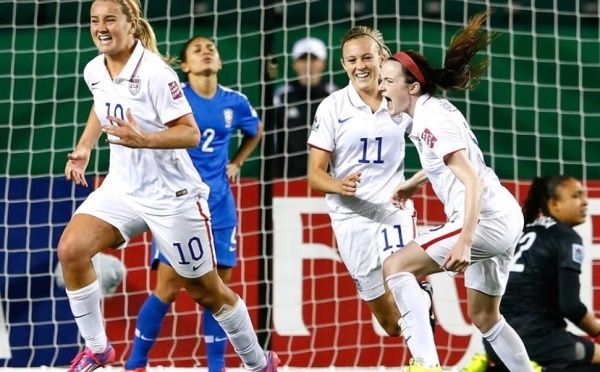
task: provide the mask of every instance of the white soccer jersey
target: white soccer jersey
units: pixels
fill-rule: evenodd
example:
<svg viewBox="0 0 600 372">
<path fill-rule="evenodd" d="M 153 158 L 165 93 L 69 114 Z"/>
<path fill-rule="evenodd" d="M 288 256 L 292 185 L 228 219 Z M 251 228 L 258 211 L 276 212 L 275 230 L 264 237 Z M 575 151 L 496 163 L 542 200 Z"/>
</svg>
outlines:
<svg viewBox="0 0 600 372">
<path fill-rule="evenodd" d="M 480 218 L 491 218 L 505 215 L 520 208 L 512 194 L 502 186 L 495 172 L 485 164 L 482 152 L 475 137 L 462 113 L 446 99 L 431 96 L 426 94 L 421 96 L 417 101 L 414 113 L 412 129 L 410 136 L 418 151 L 422 167 L 425 171 L 437 196 L 444 205 L 445 214 L 450 218 L 456 213 L 464 218 L 465 196 L 465 187 L 444 162 L 444 157 L 457 151 L 464 149 L 475 171 L 484 184 L 483 200 L 480 214 Z"/>
<path fill-rule="evenodd" d="M 311 146 L 331 153 L 330 162 L 330 169 L 333 177 L 341 179 L 355 172 L 363 172 L 355 196 L 350 197 L 337 194 L 327 194 L 326 198 L 330 211 L 340 213 L 352 213 L 371 207 L 375 204 L 381 204 L 389 202 L 395 189 L 404 179 L 405 136 L 412 121 L 408 115 L 391 118 L 385 100 L 383 100 L 378 110 L 373 113 L 368 105 L 361 98 L 351 83 L 348 86 L 333 93 L 322 101 L 317 110 L 308 143 Z"/>
<path fill-rule="evenodd" d="M 129 109 L 141 130 L 147 132 L 168 130 L 166 123 L 192 112 L 180 86 L 180 82 L 176 74 L 159 56 L 144 48 L 140 41 L 136 41 L 136 46 L 125 67 L 119 75 L 112 80 L 105 65 L 105 55 L 99 55 L 87 64 L 84 71 L 84 79 L 93 95 L 95 113 L 103 126 L 114 125 L 105 118 L 111 115 L 127 121 L 126 112 Z M 198 196 L 208 199 L 209 187 L 203 183 L 188 154 L 185 149 L 147 149 L 131 148 L 111 143 L 109 172 L 101 187 L 111 188 L 131 196 L 140 206 L 156 214 L 173 213 L 180 209 L 189 207 L 186 199 Z"/>
</svg>

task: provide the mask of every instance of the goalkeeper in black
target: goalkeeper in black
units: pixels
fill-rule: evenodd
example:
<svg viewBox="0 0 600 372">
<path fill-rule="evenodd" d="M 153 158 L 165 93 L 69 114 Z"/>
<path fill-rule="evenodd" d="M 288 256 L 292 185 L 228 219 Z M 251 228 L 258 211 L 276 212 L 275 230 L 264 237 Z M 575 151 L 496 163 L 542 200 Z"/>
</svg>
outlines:
<svg viewBox="0 0 600 372">
<path fill-rule="evenodd" d="M 584 256 L 584 249 L 581 238 L 573 227 L 585 222 L 588 203 L 581 183 L 574 178 L 562 176 L 536 178 L 532 183 L 523 210 L 525 222 L 523 233 L 516 248 L 506 291 L 502 299 L 500 310 L 509 324 L 514 328 L 523 341 L 531 359 L 543 367 L 543 371 L 600 371 L 600 328 L 600 324 L 592 312 L 580 301 L 580 282 L 579 277 Z M 490 363 L 489 371 L 507 371 L 488 343 L 483 340 Z M 590 337 L 580 337 L 568 331 L 566 318 Z"/>
</svg>

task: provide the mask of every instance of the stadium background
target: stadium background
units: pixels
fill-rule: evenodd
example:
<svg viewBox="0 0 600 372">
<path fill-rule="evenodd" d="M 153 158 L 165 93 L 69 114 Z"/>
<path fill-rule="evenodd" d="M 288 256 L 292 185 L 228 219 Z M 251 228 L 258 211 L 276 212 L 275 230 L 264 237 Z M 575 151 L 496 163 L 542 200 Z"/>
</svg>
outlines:
<svg viewBox="0 0 600 372">
<path fill-rule="evenodd" d="M 591 247 L 600 243 L 600 209 L 593 200 L 600 194 L 600 128 L 597 123 L 600 112 L 600 52 L 597 8 L 591 15 L 583 11 L 589 1 L 558 2 L 548 1 L 384 1 L 233 1 L 148 0 L 141 2 L 157 34 L 160 50 L 177 56 L 183 43 L 193 34 L 215 37 L 224 63 L 219 82 L 244 93 L 258 110 L 269 132 L 272 89 L 292 77 L 289 53 L 294 40 L 307 35 L 321 37 L 330 47 L 327 77 L 341 87 L 348 81 L 339 64 L 339 40 L 348 28 L 362 23 L 380 28 L 390 49 L 416 49 L 425 53 L 433 65 L 440 65 L 451 35 L 473 14 L 488 7 L 498 8 L 489 25 L 502 34 L 488 50 L 493 59 L 488 76 L 474 92 L 449 95 L 469 119 L 489 163 L 521 201 L 532 176 L 562 172 L 583 179 L 592 198 L 590 222 L 581 228 L 592 259 L 596 256 Z M 62 174 L 67 153 L 72 150 L 88 116 L 91 99 L 81 75 L 86 62 L 97 54 L 87 30 L 90 1 L 24 1 L 0 1 L 0 140 L 1 242 L 0 298 L 6 326 L 5 340 L 0 332 L 0 365 L 15 367 L 67 364 L 81 346 L 64 293 L 51 278 L 57 262 L 54 248 L 74 209 L 90 191 L 68 184 Z M 240 182 L 235 187 L 241 211 L 240 254 L 243 260 L 234 288 L 247 299 L 262 342 L 278 351 L 287 365 L 301 367 L 339 367 L 394 366 L 407 363 L 408 353 L 401 340 L 390 340 L 373 331 L 368 310 L 357 300 L 353 286 L 331 248 L 335 246 L 320 195 L 310 192 L 304 180 L 271 180 L 265 162 L 274 155 L 263 145 L 244 166 Z M 132 244 L 139 247 L 115 253 L 129 268 L 126 281 L 105 304 L 108 332 L 122 358 L 128 351 L 135 315 L 154 278 L 144 269 L 149 236 L 145 235 Z M 184 315 L 168 317 L 151 362 L 179 366 L 205 365 L 194 304 L 182 297 L 174 307 Z M 454 332 L 452 320 L 440 327 L 436 337 L 445 366 L 461 362 L 474 338 L 468 333 Z M 416 199 L 423 226 L 444 220 L 429 188 Z M 296 284 L 294 260 L 300 260 L 300 291 L 286 294 L 300 297 L 302 325 L 293 317 L 294 303 L 276 296 L 289 283 Z M 88 170 L 89 177 L 99 181 L 107 171 L 107 147 L 100 143 Z M 590 260 L 583 295 L 591 305 L 598 292 L 595 260 Z M 460 275 L 456 280 L 460 309 L 450 317 L 466 317 Z M 409 174 L 418 168 L 418 160 L 409 144 L 407 162 Z M 309 253 L 294 257 L 294 248 L 305 247 Z M 300 224 L 290 225 L 285 219 L 300 216 Z M 238 363 L 230 350 L 230 363 Z"/>
</svg>

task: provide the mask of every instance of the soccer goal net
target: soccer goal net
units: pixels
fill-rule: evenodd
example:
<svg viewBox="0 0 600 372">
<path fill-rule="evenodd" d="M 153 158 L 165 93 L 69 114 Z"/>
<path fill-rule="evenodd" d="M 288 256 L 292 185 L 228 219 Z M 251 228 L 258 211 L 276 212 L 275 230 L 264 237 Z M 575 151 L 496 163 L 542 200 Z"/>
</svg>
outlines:
<svg viewBox="0 0 600 372">
<path fill-rule="evenodd" d="M 475 13 L 492 8 L 496 9 L 484 27 L 501 34 L 490 47 L 482 51 L 492 63 L 476 91 L 450 94 L 450 98 L 464 113 L 479 141 L 487 162 L 522 202 L 532 177 L 562 173 L 583 180 L 590 198 L 588 221 L 579 228 L 588 252 L 582 276 L 582 297 L 591 308 L 598 293 L 600 228 L 600 37 L 598 0 L 416 0 L 412 1 L 368 0 L 141 0 L 144 13 L 156 31 L 160 51 L 177 57 L 188 38 L 201 35 L 216 40 L 223 62 L 219 83 L 246 95 L 261 117 L 267 135 L 243 167 L 239 180 L 232 184 L 238 206 L 238 263 L 230 286 L 245 299 L 263 347 L 276 350 L 287 368 L 386 369 L 408 365 L 410 354 L 402 338 L 386 337 L 362 301 L 337 252 L 323 195 L 310 190 L 304 175 L 277 174 L 275 163 L 286 167 L 293 157 L 306 155 L 306 146 L 285 146 L 278 152 L 269 140 L 276 137 L 286 144 L 305 140 L 318 100 L 310 96 L 294 104 L 274 97 L 279 90 L 297 80 L 292 49 L 298 38 L 315 37 L 325 42 L 327 55 L 322 81 L 342 88 L 349 83 L 341 64 L 340 39 L 349 28 L 363 24 L 380 30 L 391 51 L 411 49 L 425 53 L 433 66 L 440 67 L 452 35 Z M 0 366 L 22 368 L 66 366 L 83 346 L 62 285 L 55 275 L 57 241 L 75 209 L 108 172 L 108 147 L 100 140 L 87 171 L 89 189 L 66 182 L 63 172 L 67 156 L 80 137 L 91 106 L 91 95 L 82 79 L 84 65 L 98 53 L 89 34 L 89 0 L 0 0 L 0 148 L 0 216 L 4 220 L 0 228 Z M 138 310 L 154 286 L 155 274 L 148 269 L 151 235 L 145 234 L 132 241 L 125 250 L 102 252 L 119 259 L 127 272 L 113 294 L 107 294 L 102 301 L 108 336 L 117 352 L 117 365 L 124 362 L 130 353 Z M 430 276 L 434 289 L 434 304 L 438 322 L 435 336 L 441 361 L 446 368 L 462 366 L 481 347 L 481 336 L 468 320 L 462 277 Z M 186 368 L 207 366 L 200 309 L 185 293 L 173 304 L 150 356 L 150 365 Z M 429 187 L 415 199 L 421 229 L 444 222 L 443 210 Z M 417 153 L 409 143 L 406 153 L 407 176 L 419 170 Z M 285 125 L 303 110 L 309 113 L 304 127 L 293 131 Z M 227 352 L 227 366 L 239 369 L 240 361 L 230 346 Z M 276 110 L 283 110 L 284 122 L 277 122 Z M 234 137 L 232 148 L 238 146 L 242 137 Z"/>
</svg>

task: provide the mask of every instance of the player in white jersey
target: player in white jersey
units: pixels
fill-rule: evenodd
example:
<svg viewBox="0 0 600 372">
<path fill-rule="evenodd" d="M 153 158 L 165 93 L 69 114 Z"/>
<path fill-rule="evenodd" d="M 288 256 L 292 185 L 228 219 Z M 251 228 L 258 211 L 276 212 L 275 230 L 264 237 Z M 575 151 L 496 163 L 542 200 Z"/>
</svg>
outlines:
<svg viewBox="0 0 600 372">
<path fill-rule="evenodd" d="M 386 104 L 378 90 L 380 64 L 390 55 L 380 32 L 363 26 L 359 26 L 349 30 L 342 40 L 342 64 L 350 80 L 348 86 L 333 93 L 322 101 L 317 110 L 309 140 L 310 154 L 308 178 L 311 188 L 325 193 L 340 256 L 356 284 L 359 293 L 388 335 L 397 336 L 401 334 L 398 322 L 400 315 L 385 284 L 382 272 L 382 262 L 393 252 L 399 249 L 416 236 L 416 218 L 412 201 L 400 206 L 392 202 L 393 192 L 404 180 L 405 137 L 410 128 L 411 120 L 406 114 L 391 118 Z M 425 299 L 430 302 L 430 295 L 422 290 Z"/>
<path fill-rule="evenodd" d="M 511 371 L 533 371 L 523 343 L 515 331 L 508 325 L 499 312 L 500 301 L 507 283 L 510 260 L 523 225 L 523 218 L 517 201 L 501 184 L 494 171 L 486 166 L 476 139 L 463 115 L 448 100 L 434 96 L 438 87 L 445 90 L 472 90 L 487 67 L 487 60 L 473 64 L 474 55 L 492 41 L 494 34 L 481 31 L 481 26 L 488 16 L 488 11 L 474 16 L 467 26 L 453 37 L 442 68 L 431 68 L 423 55 L 413 51 L 395 53 L 383 66 L 380 89 L 387 102 L 391 116 L 405 113 L 413 117 L 413 126 L 410 136 L 417 148 L 423 169 L 401 186 L 396 193 L 397 198 L 409 197 L 428 180 L 444 206 L 448 222 L 416 238 L 403 249 L 393 254 L 383 265 L 388 285 L 403 316 L 401 324 L 407 344 L 413 357 L 409 371 L 441 371 L 433 335 L 427 326 L 427 319 L 423 314 L 427 304 L 418 297 L 417 278 L 442 271 L 453 272 L 464 272 L 469 317 Z"/>
<path fill-rule="evenodd" d="M 85 341 L 85 348 L 73 361 L 68 371 L 90 371 L 114 362 L 116 352 L 108 340 L 103 324 L 99 286 L 91 258 L 106 247 L 117 248 L 126 246 L 130 239 L 145 231 L 151 231 L 159 251 L 168 258 L 176 272 L 185 280 L 186 290 L 195 301 L 211 312 L 224 330 L 248 371 L 276 371 L 277 360 L 266 355 L 260 347 L 244 302 L 218 277 L 207 200 L 209 189 L 202 181 L 185 149 L 199 145 L 199 131 L 176 74 L 161 57 L 156 48 L 156 40 L 149 24 L 142 16 L 139 0 L 95 0 L 91 7 L 91 36 L 100 54 L 85 67 L 84 78 L 94 97 L 94 103 L 84 131 L 74 151 L 68 155 L 65 176 L 79 185 L 88 186 L 84 176 L 92 148 L 104 132 L 110 147 L 109 173 L 101 186 L 91 194 L 77 210 L 61 236 L 58 252 L 70 305 L 80 332 Z"/>
</svg>

